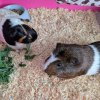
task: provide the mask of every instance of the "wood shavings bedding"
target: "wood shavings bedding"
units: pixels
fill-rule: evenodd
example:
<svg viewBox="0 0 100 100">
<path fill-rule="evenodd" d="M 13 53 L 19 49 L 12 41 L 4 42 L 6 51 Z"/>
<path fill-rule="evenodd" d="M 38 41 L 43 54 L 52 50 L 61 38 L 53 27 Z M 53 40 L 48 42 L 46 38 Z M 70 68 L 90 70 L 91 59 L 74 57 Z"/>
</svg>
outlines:
<svg viewBox="0 0 100 100">
<path fill-rule="evenodd" d="M 1 88 L 1 95 L 0 95 L 3 100 L 10 100 L 8 99 L 17 100 L 84 100 L 84 98 L 86 98 L 90 100 L 100 100 L 100 75 L 90 76 L 82 76 L 67 80 L 58 79 L 57 77 L 50 77 L 45 73 L 43 72 L 42 67 L 43 62 L 55 47 L 57 42 L 68 43 L 72 43 L 85 44 L 90 43 L 96 41 L 100 41 L 100 28 L 99 24 L 98 24 L 94 13 L 90 11 L 75 11 L 75 12 L 62 9 L 51 10 L 42 8 L 40 9 L 30 9 L 29 11 L 31 15 L 32 19 L 32 23 L 30 25 L 37 31 L 39 35 L 37 40 L 32 44 L 32 52 L 35 54 L 40 54 L 40 55 L 36 57 L 31 61 L 24 61 L 24 50 L 19 56 L 19 54 L 15 52 L 11 52 L 11 55 L 14 56 L 14 61 L 16 69 L 15 73 L 11 76 L 11 81 L 8 85 L 8 87 L 3 91 Z M 27 66 L 23 68 L 18 67 L 18 63 L 21 61 L 26 62 Z"/>
</svg>

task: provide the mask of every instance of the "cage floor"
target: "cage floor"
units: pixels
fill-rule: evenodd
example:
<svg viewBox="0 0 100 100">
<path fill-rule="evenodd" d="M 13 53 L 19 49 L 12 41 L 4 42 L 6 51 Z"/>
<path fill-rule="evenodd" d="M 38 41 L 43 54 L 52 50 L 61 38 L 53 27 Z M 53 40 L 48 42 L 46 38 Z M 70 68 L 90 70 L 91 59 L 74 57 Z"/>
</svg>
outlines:
<svg viewBox="0 0 100 100">
<path fill-rule="evenodd" d="M 14 56 L 14 61 L 16 70 L 15 71 L 11 77 L 11 81 L 6 88 L 1 86 L 0 93 L 0 100 L 100 100 L 100 76 L 99 74 L 94 76 L 82 76 L 67 80 L 63 79 L 60 79 L 54 76 L 50 77 L 45 73 L 43 71 L 42 66 L 44 61 L 52 51 L 55 47 L 57 42 L 68 43 L 72 43 L 85 44 L 90 43 L 96 41 L 100 41 L 100 27 L 97 21 L 94 13 L 90 11 L 75 11 L 75 12 L 62 9 L 51 10 L 42 8 L 40 9 L 30 9 L 29 11 L 32 17 L 32 23 L 27 23 L 31 25 L 32 25 L 34 29 L 38 32 L 39 35 L 37 40 L 32 44 L 32 52 L 35 54 L 39 54 L 41 55 L 35 57 L 32 61 L 25 61 L 24 58 L 24 53 L 26 52 L 22 51 L 19 56 L 19 54 L 15 52 L 11 52 L 11 55 Z M 27 64 L 27 66 L 23 68 L 18 67 L 18 62 L 22 61 Z"/>
</svg>

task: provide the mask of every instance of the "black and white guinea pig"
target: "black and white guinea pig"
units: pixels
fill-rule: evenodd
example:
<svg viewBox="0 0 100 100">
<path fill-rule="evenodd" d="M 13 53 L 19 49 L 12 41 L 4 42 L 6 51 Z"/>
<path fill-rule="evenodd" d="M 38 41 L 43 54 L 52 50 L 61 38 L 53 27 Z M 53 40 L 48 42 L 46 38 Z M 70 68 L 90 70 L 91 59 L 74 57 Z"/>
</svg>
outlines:
<svg viewBox="0 0 100 100">
<path fill-rule="evenodd" d="M 11 18 L 5 19 L 4 23 L 2 24 L 2 28 L 0 29 L 2 29 L 0 33 L 0 40 L 6 44 L 10 47 L 16 50 L 25 48 L 27 46 L 25 45 L 33 42 L 37 39 L 37 32 L 31 27 L 25 24 L 20 18 L 12 17 Z"/>
<path fill-rule="evenodd" d="M 49 76 L 54 75 L 58 76 L 57 77 L 69 79 L 69 78 L 73 78 L 77 76 L 84 75 L 94 75 L 100 72 L 100 41 L 98 42 L 92 43 L 88 45 L 69 44 L 64 44 L 58 43 L 52 54 L 46 59 L 44 65 L 43 64 L 44 70 Z"/>
</svg>

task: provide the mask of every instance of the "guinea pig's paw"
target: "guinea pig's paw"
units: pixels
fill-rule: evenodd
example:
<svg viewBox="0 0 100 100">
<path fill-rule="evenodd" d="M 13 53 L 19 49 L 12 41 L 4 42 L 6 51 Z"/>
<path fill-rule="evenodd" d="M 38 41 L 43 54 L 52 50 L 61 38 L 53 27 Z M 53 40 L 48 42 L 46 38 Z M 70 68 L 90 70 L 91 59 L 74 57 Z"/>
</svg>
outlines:
<svg viewBox="0 0 100 100">
<path fill-rule="evenodd" d="M 20 49 L 16 49 L 18 50 L 14 50 L 19 54 L 20 54 L 22 50 Z"/>
</svg>

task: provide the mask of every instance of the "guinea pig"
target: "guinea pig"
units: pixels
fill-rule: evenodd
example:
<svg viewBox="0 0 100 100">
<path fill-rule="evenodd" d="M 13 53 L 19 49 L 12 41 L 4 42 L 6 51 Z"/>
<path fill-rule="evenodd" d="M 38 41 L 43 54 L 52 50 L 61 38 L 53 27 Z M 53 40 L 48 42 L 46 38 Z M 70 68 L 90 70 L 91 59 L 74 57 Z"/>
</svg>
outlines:
<svg viewBox="0 0 100 100">
<path fill-rule="evenodd" d="M 34 42 L 37 38 L 37 32 L 31 27 L 25 24 L 20 18 L 12 17 L 10 18 L 8 18 L 4 20 L 1 27 L 2 27 L 1 29 L 0 36 L 0 40 L 6 44 L 13 49 L 18 50 L 22 49 L 26 47 L 26 43 L 27 44 Z"/>
<path fill-rule="evenodd" d="M 43 66 L 44 70 L 49 76 L 54 75 L 55 75 L 60 78 L 67 78 L 65 79 L 73 78 L 77 76 L 84 75 L 94 75 L 100 72 L 100 41 L 97 42 L 96 42 L 86 45 L 70 44 L 66 44 L 58 43 L 56 47 L 53 51 L 53 52 L 45 61 Z"/>
</svg>

